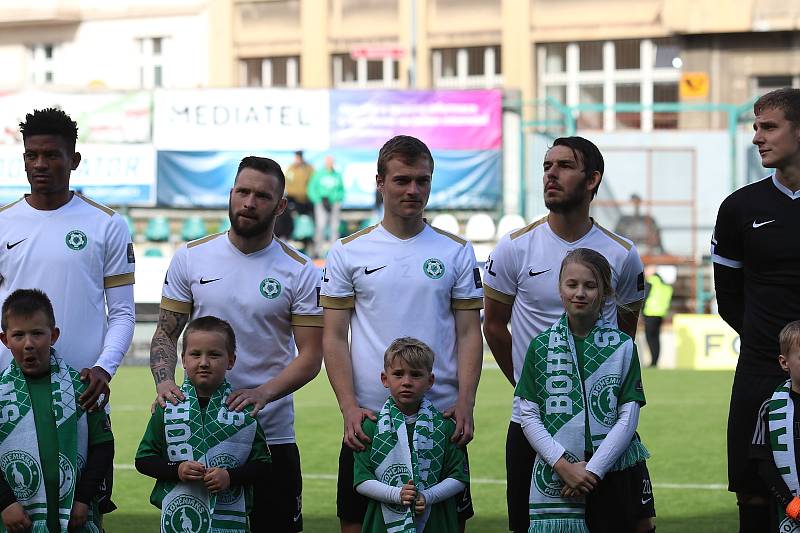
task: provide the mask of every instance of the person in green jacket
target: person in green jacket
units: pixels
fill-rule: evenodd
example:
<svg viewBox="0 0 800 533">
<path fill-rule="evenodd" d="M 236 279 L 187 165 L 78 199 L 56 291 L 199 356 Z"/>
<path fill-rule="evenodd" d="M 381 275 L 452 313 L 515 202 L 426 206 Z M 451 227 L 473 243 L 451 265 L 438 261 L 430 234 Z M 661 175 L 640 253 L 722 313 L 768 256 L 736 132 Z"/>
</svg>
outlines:
<svg viewBox="0 0 800 533">
<path fill-rule="evenodd" d="M 316 171 L 313 175 L 308 186 L 308 199 L 314 206 L 314 214 L 316 227 L 314 241 L 316 255 L 322 255 L 325 238 L 325 228 L 329 227 L 328 240 L 328 250 L 339 237 L 340 208 L 344 195 L 344 185 L 342 175 L 334 167 L 334 159 L 330 156 L 326 156 L 323 169 Z"/>
<path fill-rule="evenodd" d="M 673 291 L 672 286 L 666 283 L 657 272 L 656 265 L 648 265 L 645 270 L 646 298 L 643 310 L 646 340 L 651 354 L 651 367 L 656 367 L 660 354 L 660 333 L 663 321 L 670 307 Z"/>
</svg>

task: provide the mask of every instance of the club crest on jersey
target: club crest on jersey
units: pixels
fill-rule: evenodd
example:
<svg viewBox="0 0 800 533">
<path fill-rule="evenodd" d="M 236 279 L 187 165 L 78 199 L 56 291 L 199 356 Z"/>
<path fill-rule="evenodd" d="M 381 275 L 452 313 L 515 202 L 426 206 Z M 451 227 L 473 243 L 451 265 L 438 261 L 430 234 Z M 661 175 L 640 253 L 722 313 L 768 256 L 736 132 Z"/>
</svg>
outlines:
<svg viewBox="0 0 800 533">
<path fill-rule="evenodd" d="M 281 294 L 282 290 L 282 286 L 280 282 L 274 278 L 268 277 L 261 281 L 259 288 L 262 295 L 266 298 L 271 299 L 275 299 Z"/>
<path fill-rule="evenodd" d="M 610 375 L 602 378 L 593 386 L 589 394 L 589 403 L 591 412 L 595 419 L 604 426 L 610 428 L 616 420 L 617 408 L 617 396 L 619 391 L 620 381 L 619 376 L 614 375 Z"/>
<path fill-rule="evenodd" d="M 26 500 L 31 498 L 38 492 L 41 482 L 42 476 L 38 465 L 32 456 L 27 452 L 20 450 L 13 450 L 4 454 L 0 459 L 0 468 L 18 500 Z"/>
<path fill-rule="evenodd" d="M 406 465 L 397 463 L 399 464 L 393 464 L 386 469 L 380 481 L 385 484 L 395 487 L 402 487 L 412 476 Z M 396 513 L 403 513 L 405 509 L 404 505 L 390 504 L 385 505 Z"/>
<path fill-rule="evenodd" d="M 425 261 L 423 266 L 423 270 L 426 275 L 427 276 L 432 279 L 439 279 L 443 276 L 445 272 L 445 268 L 444 264 L 441 260 L 434 258 L 430 258 Z"/>
<path fill-rule="evenodd" d="M 559 498 L 563 484 L 561 479 L 552 467 L 544 461 L 537 461 L 534 468 L 533 475 L 537 482 L 533 483 L 538 492 L 548 497 L 555 498 Z M 566 450 L 563 455 L 567 461 L 571 463 L 575 463 L 580 462 L 578 458 Z"/>
<path fill-rule="evenodd" d="M 66 245 L 71 249 L 77 251 L 84 249 L 88 243 L 88 239 L 85 233 L 79 230 L 73 230 L 68 232 L 65 238 Z"/>
<path fill-rule="evenodd" d="M 162 531 L 173 532 L 177 533 L 210 531 L 211 518 L 208 511 L 200 500 L 193 496 L 184 494 L 177 497 L 171 501 L 162 514 Z"/>
</svg>

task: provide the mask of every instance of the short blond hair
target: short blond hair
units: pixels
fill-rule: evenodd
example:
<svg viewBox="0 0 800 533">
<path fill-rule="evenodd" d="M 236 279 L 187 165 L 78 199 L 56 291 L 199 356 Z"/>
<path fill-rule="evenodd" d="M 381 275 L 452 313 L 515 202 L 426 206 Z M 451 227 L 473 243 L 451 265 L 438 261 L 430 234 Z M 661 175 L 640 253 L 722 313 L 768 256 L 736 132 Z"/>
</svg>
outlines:
<svg viewBox="0 0 800 533">
<path fill-rule="evenodd" d="M 385 351 L 384 358 L 384 369 L 388 369 L 395 359 L 399 358 L 411 368 L 425 368 L 430 374 L 433 370 L 434 354 L 431 348 L 423 342 L 413 337 L 403 337 L 394 340 Z"/>
<path fill-rule="evenodd" d="M 787 324 L 780 332 L 779 337 L 780 353 L 786 357 L 793 348 L 800 348 L 800 319 Z"/>
</svg>

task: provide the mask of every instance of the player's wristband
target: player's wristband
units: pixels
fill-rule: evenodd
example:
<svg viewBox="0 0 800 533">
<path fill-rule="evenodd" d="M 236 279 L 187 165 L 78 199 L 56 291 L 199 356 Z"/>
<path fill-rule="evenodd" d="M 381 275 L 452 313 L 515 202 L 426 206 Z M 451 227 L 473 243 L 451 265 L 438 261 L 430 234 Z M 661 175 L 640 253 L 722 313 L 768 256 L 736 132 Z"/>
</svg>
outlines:
<svg viewBox="0 0 800 533">
<path fill-rule="evenodd" d="M 786 515 L 794 520 L 798 520 L 800 517 L 800 497 L 795 496 L 791 501 L 786 507 Z"/>
</svg>

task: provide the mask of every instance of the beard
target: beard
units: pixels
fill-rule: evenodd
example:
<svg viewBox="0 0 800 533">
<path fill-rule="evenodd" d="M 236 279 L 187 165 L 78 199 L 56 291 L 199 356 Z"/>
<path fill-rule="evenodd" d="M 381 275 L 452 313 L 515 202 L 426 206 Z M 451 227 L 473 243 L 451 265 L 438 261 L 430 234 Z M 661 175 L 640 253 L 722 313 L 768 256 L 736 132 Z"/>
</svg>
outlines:
<svg viewBox="0 0 800 533">
<path fill-rule="evenodd" d="M 555 200 L 551 199 L 549 201 L 545 195 L 544 204 L 548 210 L 559 214 L 572 212 L 584 203 L 586 196 L 593 193 L 585 189 L 586 179 L 575 186 L 574 190 L 570 192 L 562 191 L 564 193 L 560 199 Z"/>
<path fill-rule="evenodd" d="M 243 227 L 239 222 L 239 218 L 232 210 L 231 206 L 229 204 L 229 217 L 231 225 L 231 230 L 237 235 L 241 237 L 249 238 L 263 235 L 271 230 L 276 217 L 276 213 L 280 205 L 280 201 L 271 212 L 261 220 L 248 227 Z"/>
</svg>

